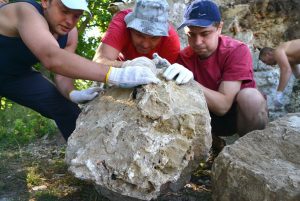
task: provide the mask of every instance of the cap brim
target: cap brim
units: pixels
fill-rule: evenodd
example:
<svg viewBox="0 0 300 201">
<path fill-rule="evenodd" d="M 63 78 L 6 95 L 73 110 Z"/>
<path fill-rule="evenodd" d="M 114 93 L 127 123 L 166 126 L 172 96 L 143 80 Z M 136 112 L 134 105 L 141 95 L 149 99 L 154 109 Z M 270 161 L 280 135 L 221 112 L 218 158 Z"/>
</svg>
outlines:
<svg viewBox="0 0 300 201">
<path fill-rule="evenodd" d="M 187 20 L 180 25 L 180 26 L 176 29 L 179 30 L 186 26 L 193 26 L 206 27 L 211 26 L 214 22 L 214 21 L 202 19 L 201 20 L 197 19 L 198 20 Z"/>
<path fill-rule="evenodd" d="M 75 10 L 82 10 L 88 12 L 91 16 L 91 13 L 88 7 L 88 5 L 86 1 L 84 0 L 79 0 L 73 1 L 75 0 L 61 0 L 61 1 L 67 8 Z"/>
</svg>

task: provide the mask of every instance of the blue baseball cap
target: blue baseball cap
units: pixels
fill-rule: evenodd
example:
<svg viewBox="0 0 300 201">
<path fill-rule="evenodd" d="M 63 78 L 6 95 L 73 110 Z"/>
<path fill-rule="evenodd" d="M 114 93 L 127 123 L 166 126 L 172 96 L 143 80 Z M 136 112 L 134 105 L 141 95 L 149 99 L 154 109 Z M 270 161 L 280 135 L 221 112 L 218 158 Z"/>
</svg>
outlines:
<svg viewBox="0 0 300 201">
<path fill-rule="evenodd" d="M 211 25 L 216 22 L 220 22 L 221 20 L 221 15 L 218 6 L 213 1 L 207 0 L 195 0 L 186 8 L 184 16 L 184 20 L 182 24 L 178 27 L 178 30 L 186 26 L 192 26 L 207 27 Z"/>
</svg>

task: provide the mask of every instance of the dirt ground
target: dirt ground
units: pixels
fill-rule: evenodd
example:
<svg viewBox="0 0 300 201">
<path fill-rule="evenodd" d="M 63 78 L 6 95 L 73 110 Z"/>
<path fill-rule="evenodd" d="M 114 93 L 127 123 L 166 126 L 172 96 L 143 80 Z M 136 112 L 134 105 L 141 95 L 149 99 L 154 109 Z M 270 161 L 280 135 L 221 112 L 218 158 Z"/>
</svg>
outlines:
<svg viewBox="0 0 300 201">
<path fill-rule="evenodd" d="M 33 143 L 23 147 L 19 147 L 12 149 L 0 149 L 0 201 L 87 201 L 107 201 L 110 200 L 102 196 L 97 192 L 92 184 L 86 181 L 82 181 L 74 177 L 68 172 L 68 168 L 64 161 L 64 157 L 66 144 L 59 133 L 56 136 L 49 138 L 47 136 Z M 166 194 L 158 198 L 157 201 L 211 201 L 210 179 L 209 172 L 205 171 L 206 175 L 196 176 L 192 178 L 192 182 L 188 183 L 180 192 Z"/>
</svg>

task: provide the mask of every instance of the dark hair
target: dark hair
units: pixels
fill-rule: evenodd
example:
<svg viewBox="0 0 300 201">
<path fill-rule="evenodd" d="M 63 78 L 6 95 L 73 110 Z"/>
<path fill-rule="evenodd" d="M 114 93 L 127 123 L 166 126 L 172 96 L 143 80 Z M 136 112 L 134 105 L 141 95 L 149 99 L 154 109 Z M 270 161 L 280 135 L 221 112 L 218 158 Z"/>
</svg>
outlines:
<svg viewBox="0 0 300 201">
<path fill-rule="evenodd" d="M 267 53 L 271 52 L 275 49 L 269 47 L 265 47 L 261 49 L 259 54 L 259 58 L 261 61 L 261 58 L 265 56 L 266 54 L 267 56 Z"/>
<path fill-rule="evenodd" d="M 218 28 L 220 26 L 221 22 L 215 22 L 211 25 L 217 27 Z"/>
</svg>

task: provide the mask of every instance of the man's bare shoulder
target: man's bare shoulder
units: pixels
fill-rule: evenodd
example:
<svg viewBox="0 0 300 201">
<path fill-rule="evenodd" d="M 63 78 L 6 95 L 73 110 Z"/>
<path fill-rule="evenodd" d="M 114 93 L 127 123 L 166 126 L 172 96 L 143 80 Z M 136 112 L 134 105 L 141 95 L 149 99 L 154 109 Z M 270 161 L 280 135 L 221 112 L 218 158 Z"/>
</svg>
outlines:
<svg viewBox="0 0 300 201">
<path fill-rule="evenodd" d="M 26 12 L 26 11 L 29 12 L 29 11 L 32 12 L 32 11 L 37 12 L 37 11 L 32 4 L 31 4 L 27 2 L 15 2 L 13 3 L 12 3 L 5 5 L 2 7 L 1 6 L 0 13 L 3 14 L 16 14 L 16 13 L 21 11 Z"/>
<path fill-rule="evenodd" d="M 300 39 L 297 39 L 289 41 L 290 44 L 293 45 L 300 45 Z"/>
<path fill-rule="evenodd" d="M 292 64 L 296 64 L 300 63 L 300 39 L 295 39 L 297 40 L 293 40 L 285 42 L 281 44 L 276 48 L 275 55 L 282 55 L 279 53 L 285 54 L 288 58 L 289 62 Z"/>
<path fill-rule="evenodd" d="M 37 14 L 39 13 L 37 9 L 31 4 L 27 2 L 15 2 L 17 3 L 13 3 L 15 7 L 15 12 L 19 15 L 32 15 Z"/>
<path fill-rule="evenodd" d="M 291 59 L 295 62 L 299 63 L 300 59 L 300 39 L 295 40 L 289 41 L 286 47 L 286 54 L 289 56 L 287 57 L 291 57 Z"/>
<path fill-rule="evenodd" d="M 276 49 L 283 49 L 287 51 L 288 50 L 299 49 L 300 51 L 300 39 L 295 39 L 297 40 L 293 40 L 285 42 L 280 44 Z"/>
<path fill-rule="evenodd" d="M 27 16 L 38 13 L 38 12 L 34 7 L 34 6 L 28 3 L 24 2 L 17 2 L 15 3 L 8 4 L 0 8 L 0 34 L 7 36 L 13 37 L 18 36 L 18 32 L 16 28 L 16 27 L 19 22 L 19 18 L 20 20 L 23 16 Z"/>
</svg>

